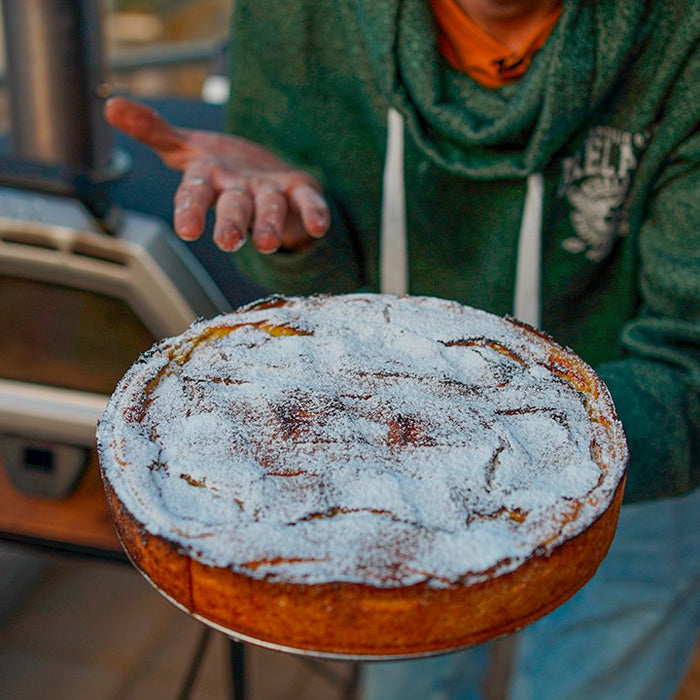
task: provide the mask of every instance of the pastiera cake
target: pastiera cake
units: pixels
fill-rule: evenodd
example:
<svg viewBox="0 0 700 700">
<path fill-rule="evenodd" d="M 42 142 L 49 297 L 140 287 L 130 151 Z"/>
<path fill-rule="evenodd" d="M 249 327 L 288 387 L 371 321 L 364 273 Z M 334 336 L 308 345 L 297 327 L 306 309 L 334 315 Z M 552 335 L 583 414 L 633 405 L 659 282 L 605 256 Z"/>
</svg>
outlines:
<svg viewBox="0 0 700 700">
<path fill-rule="evenodd" d="M 373 658 L 426 654 L 476 643 L 520 628 L 565 601 L 595 572 L 613 537 L 621 499 L 628 449 L 606 387 L 576 355 L 523 324 L 435 298 L 357 294 L 300 298 L 273 297 L 191 327 L 181 335 L 158 343 L 132 366 L 116 389 L 97 429 L 100 465 L 113 517 L 124 546 L 136 567 L 165 595 L 192 614 L 235 636 L 278 648 L 321 654 Z"/>
</svg>

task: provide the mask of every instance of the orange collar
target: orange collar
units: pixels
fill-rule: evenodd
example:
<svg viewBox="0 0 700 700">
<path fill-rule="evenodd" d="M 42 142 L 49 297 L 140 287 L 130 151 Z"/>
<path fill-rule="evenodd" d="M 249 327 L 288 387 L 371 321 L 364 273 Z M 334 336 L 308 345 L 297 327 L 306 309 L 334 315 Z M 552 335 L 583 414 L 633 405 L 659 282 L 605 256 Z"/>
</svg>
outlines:
<svg viewBox="0 0 700 700">
<path fill-rule="evenodd" d="M 489 35 L 476 24 L 454 0 L 431 0 L 432 6 L 439 32 L 438 42 L 439 48 L 446 60 L 456 69 L 466 73 L 488 89 L 500 87 L 521 77 L 529 67 L 535 53 L 542 47 L 549 36 L 561 13 L 561 2 L 543 18 L 542 22 L 518 51 L 514 51 Z"/>
</svg>

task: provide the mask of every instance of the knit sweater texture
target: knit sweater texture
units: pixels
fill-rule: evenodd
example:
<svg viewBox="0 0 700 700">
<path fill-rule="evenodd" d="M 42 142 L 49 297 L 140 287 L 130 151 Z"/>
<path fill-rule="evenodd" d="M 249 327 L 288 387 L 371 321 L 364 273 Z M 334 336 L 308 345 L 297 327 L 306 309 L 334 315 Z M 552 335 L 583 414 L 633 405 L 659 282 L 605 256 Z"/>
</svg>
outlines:
<svg viewBox="0 0 700 700">
<path fill-rule="evenodd" d="M 303 294 L 378 289 L 378 240 L 387 111 L 391 106 L 403 113 L 406 125 L 405 164 L 410 293 L 448 298 L 499 314 L 511 313 L 518 240 L 527 175 L 542 172 L 545 185 L 541 280 L 543 329 L 594 366 L 610 389 L 627 434 L 631 455 L 626 493 L 627 502 L 684 494 L 697 486 L 700 476 L 700 2 L 689 0 L 566 0 L 558 23 L 523 78 L 500 89 L 488 89 L 449 67 L 439 53 L 429 2 L 419 0 L 236 0 L 232 30 L 230 131 L 263 144 L 290 163 L 310 171 L 324 187 L 334 218 L 328 235 L 303 252 L 262 256 L 250 244 L 232 257 L 243 272 L 274 292 Z"/>
</svg>

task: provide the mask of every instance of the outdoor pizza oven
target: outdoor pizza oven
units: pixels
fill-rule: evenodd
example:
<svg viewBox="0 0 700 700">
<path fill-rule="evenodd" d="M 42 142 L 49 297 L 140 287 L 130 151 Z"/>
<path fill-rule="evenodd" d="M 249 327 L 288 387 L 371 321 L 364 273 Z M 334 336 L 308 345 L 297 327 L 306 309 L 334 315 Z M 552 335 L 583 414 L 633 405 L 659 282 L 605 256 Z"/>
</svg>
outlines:
<svg viewBox="0 0 700 700">
<path fill-rule="evenodd" d="M 0 457 L 17 488 L 36 494 L 61 497 L 74 489 L 94 447 L 95 425 L 117 381 L 138 355 L 157 339 L 180 332 L 197 316 L 211 316 L 229 308 L 229 303 L 196 258 L 162 220 L 120 208 L 105 195 L 104 183 L 128 170 L 128 157 L 114 149 L 101 111 L 105 91 L 102 74 L 101 3 L 94 0 L 2 0 L 11 116 L 11 153 L 3 157 L 0 178 Z"/>
</svg>

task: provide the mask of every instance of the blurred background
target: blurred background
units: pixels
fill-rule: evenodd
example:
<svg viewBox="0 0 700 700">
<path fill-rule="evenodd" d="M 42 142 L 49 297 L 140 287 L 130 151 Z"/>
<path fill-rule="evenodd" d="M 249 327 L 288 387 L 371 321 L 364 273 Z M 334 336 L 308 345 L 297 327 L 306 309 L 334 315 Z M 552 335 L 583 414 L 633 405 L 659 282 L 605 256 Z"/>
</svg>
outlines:
<svg viewBox="0 0 700 700">
<path fill-rule="evenodd" d="M 117 91 L 143 97 L 168 95 L 195 98 L 206 96 L 209 100 L 222 101 L 225 97 L 225 90 L 216 90 L 206 80 L 217 73 L 225 73 L 222 54 L 225 48 L 233 0 L 96 0 L 103 3 L 105 13 L 104 40 L 106 63 L 106 77 Z M 0 29 L 0 132 L 9 129 L 8 101 L 4 44 L 4 31 Z"/>
</svg>

